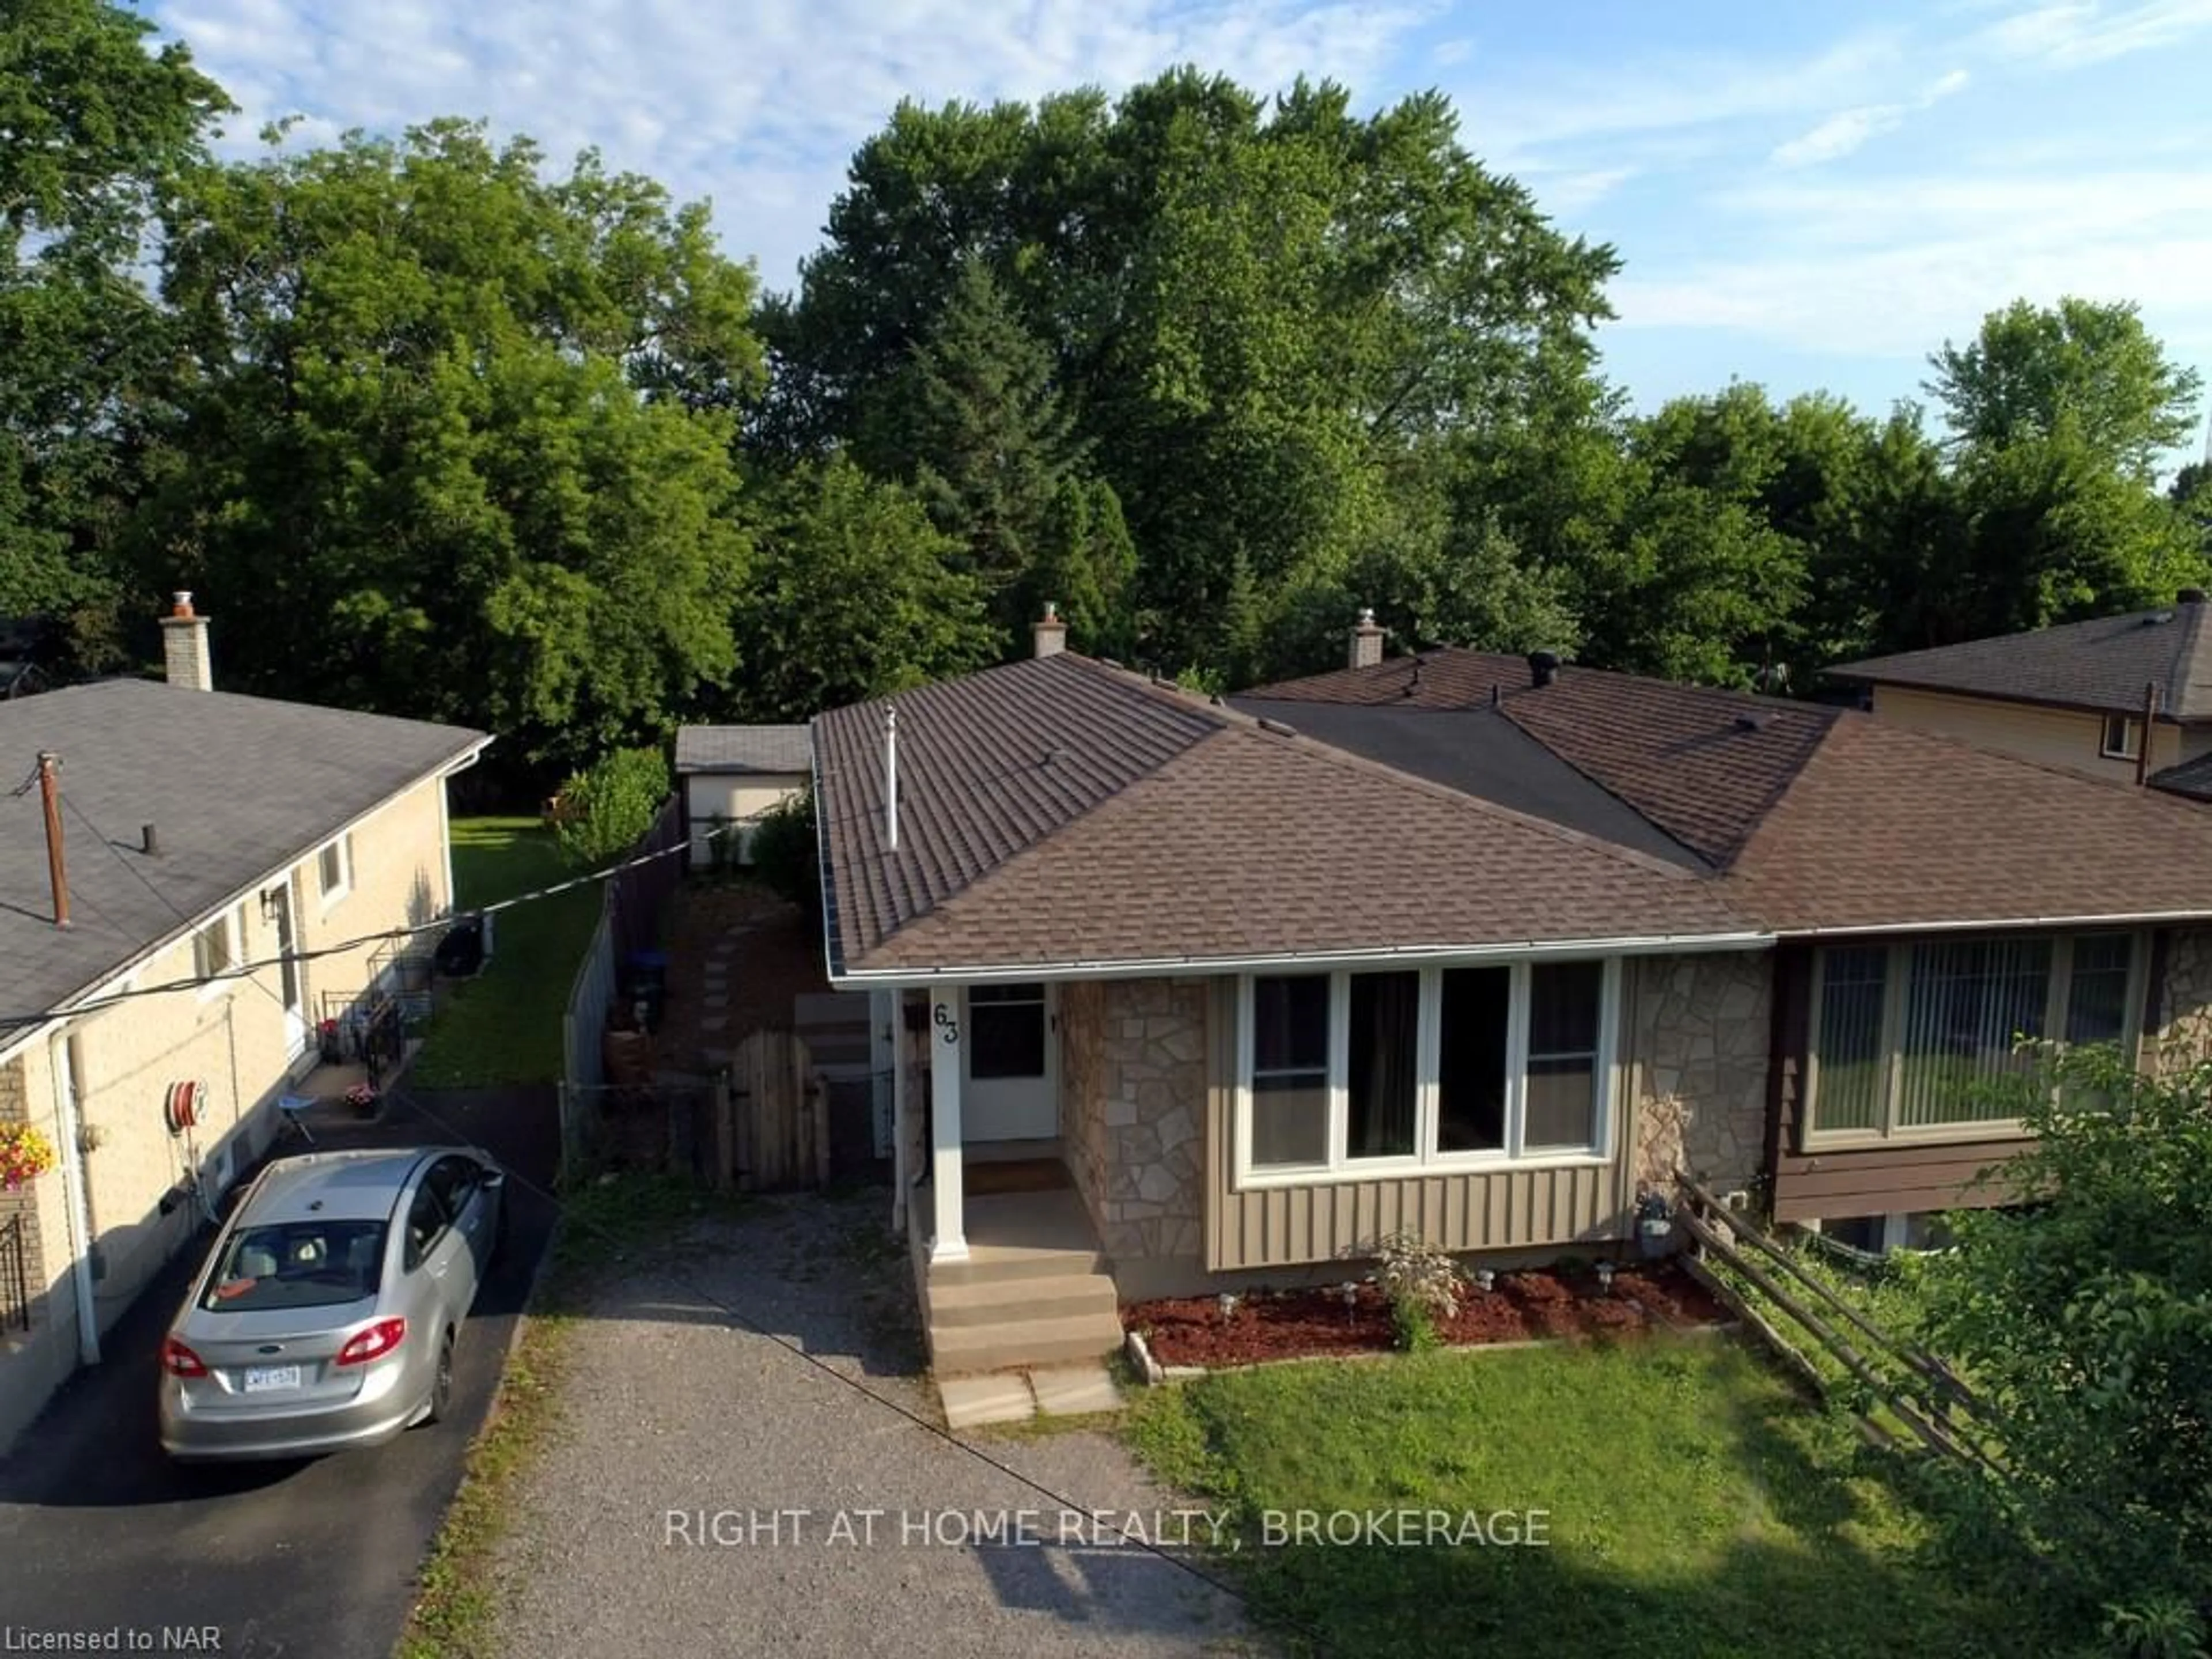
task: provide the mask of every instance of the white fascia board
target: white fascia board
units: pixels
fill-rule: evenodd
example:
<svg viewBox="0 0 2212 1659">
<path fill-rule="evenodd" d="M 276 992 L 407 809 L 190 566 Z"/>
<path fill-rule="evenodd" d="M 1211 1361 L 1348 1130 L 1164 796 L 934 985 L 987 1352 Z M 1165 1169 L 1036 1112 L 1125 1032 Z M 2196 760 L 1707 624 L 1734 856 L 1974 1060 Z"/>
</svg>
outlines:
<svg viewBox="0 0 2212 1659">
<path fill-rule="evenodd" d="M 2156 926 L 2212 922 L 2212 911 L 2197 909 L 1934 921 L 1905 921 L 1837 927 L 1796 927 L 1778 930 L 1778 937 L 1785 940 L 1977 932 L 2001 932 L 2066 928 Z"/>
<path fill-rule="evenodd" d="M 1422 963 L 1539 959 L 1565 960 L 1699 951 L 1747 951 L 1772 948 L 1778 936 L 1769 931 L 1547 941 L 1526 940 L 1478 945 L 1370 948 L 1338 951 L 1213 957 L 1193 956 L 1124 960 L 1044 962 L 1009 965 L 947 965 L 933 969 L 859 969 L 830 975 L 833 986 L 918 988 L 948 982 L 986 984 L 1063 980 L 1208 975 L 1255 972 L 1294 972 L 1322 969 L 1384 969 Z"/>
</svg>

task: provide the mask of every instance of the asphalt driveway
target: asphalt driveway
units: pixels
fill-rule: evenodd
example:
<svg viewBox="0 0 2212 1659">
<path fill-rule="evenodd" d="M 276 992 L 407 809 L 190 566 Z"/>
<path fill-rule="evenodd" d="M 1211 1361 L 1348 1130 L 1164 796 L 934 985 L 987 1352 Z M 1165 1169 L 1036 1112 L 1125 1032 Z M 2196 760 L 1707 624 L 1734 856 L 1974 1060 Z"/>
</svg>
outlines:
<svg viewBox="0 0 2212 1659">
<path fill-rule="evenodd" d="M 20 1442 L 0 1474 L 0 1618 L 9 1632 L 72 1632 L 145 1631 L 158 1651 L 164 1627 L 212 1627 L 224 1655 L 384 1659 L 396 1644 L 412 1602 L 414 1574 L 461 1477 L 465 1450 L 487 1411 L 552 1223 L 550 1188 L 559 1142 L 551 1091 L 514 1089 L 416 1093 L 401 1088 L 378 1124 L 317 1128 L 322 1146 L 472 1143 L 485 1146 L 512 1170 L 510 1249 L 483 1285 L 458 1350 L 454 1412 L 442 1423 L 410 1431 L 383 1448 L 307 1462 L 191 1468 L 172 1465 L 157 1445 L 154 1387 L 159 1340 L 210 1240 L 204 1235 L 143 1295 L 106 1340 L 103 1365 L 79 1374 Z"/>
<path fill-rule="evenodd" d="M 563 1369 L 554 1431 L 511 1496 L 507 1532 L 495 1565 L 495 1651 L 526 1659 L 553 1654 L 896 1656 L 896 1659 L 1225 1655 L 1255 1651 L 1234 1599 L 1117 1534 L 1128 1516 L 1173 1544 L 1204 1522 L 1174 1519 L 1190 1502 L 1154 1486 L 1111 1436 L 1091 1428 L 975 1440 L 1000 1469 L 932 1428 L 937 1406 L 921 1376 L 908 1269 L 880 1224 L 889 1194 L 878 1188 L 848 1196 L 757 1200 L 736 1218 L 702 1223 L 678 1248 L 612 1267 L 563 1331 Z"/>
</svg>

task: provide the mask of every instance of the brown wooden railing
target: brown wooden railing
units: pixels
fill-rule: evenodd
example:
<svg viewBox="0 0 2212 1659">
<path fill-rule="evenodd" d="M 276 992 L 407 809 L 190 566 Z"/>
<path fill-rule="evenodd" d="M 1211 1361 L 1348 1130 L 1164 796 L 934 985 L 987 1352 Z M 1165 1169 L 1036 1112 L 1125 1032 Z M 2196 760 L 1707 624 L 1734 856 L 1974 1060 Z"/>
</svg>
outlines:
<svg viewBox="0 0 2212 1659">
<path fill-rule="evenodd" d="M 1803 1265 L 1749 1216 L 1722 1202 L 1703 1184 L 1686 1175 L 1679 1177 L 1681 1218 L 1693 1244 L 1686 1266 L 1792 1374 L 1825 1402 L 1837 1399 L 1839 1382 L 1808 1356 L 1807 1346 L 1825 1353 L 1881 1413 L 1863 1407 L 1856 1413 L 1872 1436 L 1894 1441 L 1893 1421 L 1931 1451 L 2002 1478 L 2002 1470 L 1990 1448 L 2002 1443 L 2002 1423 L 1994 1408 L 1943 1360 L 1886 1332 Z"/>
</svg>

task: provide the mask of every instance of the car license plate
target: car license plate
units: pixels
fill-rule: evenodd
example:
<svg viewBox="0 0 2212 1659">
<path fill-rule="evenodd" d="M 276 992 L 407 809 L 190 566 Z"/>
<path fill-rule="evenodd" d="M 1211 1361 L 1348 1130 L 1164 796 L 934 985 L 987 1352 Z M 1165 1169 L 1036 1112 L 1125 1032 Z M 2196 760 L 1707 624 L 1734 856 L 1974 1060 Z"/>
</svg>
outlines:
<svg viewBox="0 0 2212 1659">
<path fill-rule="evenodd" d="M 301 1382 L 301 1368 L 296 1364 L 289 1365 L 248 1368 L 244 1371 L 243 1389 L 246 1394 L 300 1388 Z"/>
</svg>

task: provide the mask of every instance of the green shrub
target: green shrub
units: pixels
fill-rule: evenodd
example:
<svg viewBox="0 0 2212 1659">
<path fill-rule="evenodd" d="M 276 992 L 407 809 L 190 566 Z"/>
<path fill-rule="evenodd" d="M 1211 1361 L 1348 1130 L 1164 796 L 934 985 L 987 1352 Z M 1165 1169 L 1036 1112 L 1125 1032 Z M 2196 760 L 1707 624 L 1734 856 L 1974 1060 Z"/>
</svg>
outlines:
<svg viewBox="0 0 2212 1659">
<path fill-rule="evenodd" d="M 2108 1612 L 2107 1640 L 2128 1653 L 2185 1654 L 2203 1642 L 2197 1603 L 2212 1581 L 2212 1067 L 2148 1077 L 2117 1054 L 2095 1048 L 2066 1053 L 2017 1080 L 2014 1114 L 2036 1133 L 2002 1170 L 2021 1207 L 1964 1210 L 1953 1217 L 1955 1248 L 1917 1265 L 1927 1338 L 1998 1405 L 2010 1483 L 2029 1532 L 2076 1591 Z"/>
<path fill-rule="evenodd" d="M 775 893 L 811 910 L 818 909 L 821 900 L 819 855 L 817 847 L 815 808 L 811 791 L 803 791 L 766 813 L 754 828 L 750 844 L 750 856 L 758 875 Z"/>
<path fill-rule="evenodd" d="M 1378 1279 L 1390 1306 L 1398 1347 L 1408 1352 L 1425 1351 L 1438 1345 L 1438 1326 L 1457 1313 L 1463 1281 L 1457 1265 L 1449 1255 L 1416 1235 L 1395 1234 L 1382 1239 L 1377 1247 Z"/>
<path fill-rule="evenodd" d="M 611 750 L 586 771 L 571 775 L 562 789 L 555 832 L 562 853 L 572 862 L 591 866 L 621 858 L 645 836 L 670 790 L 670 771 L 665 757 L 657 747 Z"/>
</svg>

